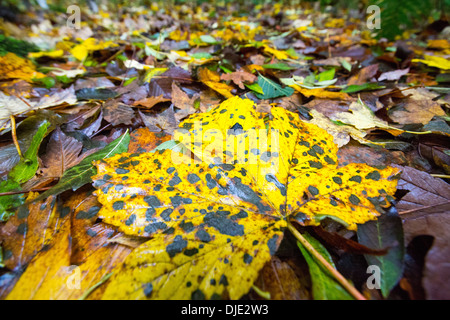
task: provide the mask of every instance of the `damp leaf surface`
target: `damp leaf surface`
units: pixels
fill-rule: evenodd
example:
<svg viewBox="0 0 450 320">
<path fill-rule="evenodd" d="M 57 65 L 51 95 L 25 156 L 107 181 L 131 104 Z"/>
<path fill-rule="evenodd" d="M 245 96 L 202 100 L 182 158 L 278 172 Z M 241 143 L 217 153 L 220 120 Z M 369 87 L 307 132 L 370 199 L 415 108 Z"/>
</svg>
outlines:
<svg viewBox="0 0 450 320">
<path fill-rule="evenodd" d="M 258 275 L 259 271 L 276 251 L 282 238 L 289 219 L 295 219 L 305 225 L 318 225 L 324 216 L 333 217 L 354 230 L 360 224 L 377 218 L 396 190 L 397 168 L 375 168 L 362 164 L 352 164 L 337 169 L 337 148 L 331 135 L 317 126 L 301 121 L 297 115 L 282 108 L 274 107 L 269 114 L 258 112 L 251 100 L 232 97 L 208 112 L 195 114 L 183 122 L 173 137 L 191 151 L 183 154 L 168 149 L 155 152 L 137 154 L 125 153 L 95 162 L 97 173 L 93 178 L 98 200 L 102 205 L 99 216 L 105 222 L 116 226 L 127 235 L 152 237 L 129 255 L 120 269 L 115 272 L 104 294 L 103 299 L 204 299 L 225 298 L 238 299 L 248 292 Z"/>
</svg>

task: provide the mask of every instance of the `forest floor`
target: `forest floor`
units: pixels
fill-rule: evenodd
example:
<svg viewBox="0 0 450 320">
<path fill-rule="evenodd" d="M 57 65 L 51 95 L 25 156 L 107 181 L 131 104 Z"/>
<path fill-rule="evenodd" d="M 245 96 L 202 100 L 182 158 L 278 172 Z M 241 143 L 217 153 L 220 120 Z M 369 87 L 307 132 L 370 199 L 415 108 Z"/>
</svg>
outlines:
<svg viewBox="0 0 450 320">
<path fill-rule="evenodd" d="M 0 22 L 0 292 L 1 299 L 98 299 L 159 298 L 303 299 L 449 299 L 450 160 L 449 125 L 450 45 L 448 27 L 409 31 L 393 40 L 375 38 L 364 11 L 341 11 L 336 15 L 304 7 L 290 7 L 277 4 L 243 8 L 231 4 L 226 7 L 180 5 L 169 7 L 154 4 L 150 7 L 116 8 L 114 12 L 91 13 L 85 8 L 65 13 L 38 10 L 7 15 Z M 197 125 L 242 139 L 240 133 L 257 128 L 280 133 L 278 150 L 271 144 L 264 154 L 270 159 L 279 156 L 279 166 L 260 157 L 250 164 L 231 153 L 188 168 L 187 163 L 176 164 L 173 155 L 185 160 L 198 156 L 190 142 L 180 143 L 179 128 L 194 134 Z"/>
</svg>

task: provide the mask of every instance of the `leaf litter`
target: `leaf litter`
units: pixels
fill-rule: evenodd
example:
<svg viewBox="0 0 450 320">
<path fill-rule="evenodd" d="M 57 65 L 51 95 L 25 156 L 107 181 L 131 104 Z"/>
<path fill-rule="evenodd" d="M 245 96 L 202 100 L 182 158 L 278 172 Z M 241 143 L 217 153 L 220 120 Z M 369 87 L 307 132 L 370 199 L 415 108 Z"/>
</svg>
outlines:
<svg viewBox="0 0 450 320">
<path fill-rule="evenodd" d="M 448 259 L 444 226 L 448 204 L 448 79 L 448 39 L 439 30 L 429 39 L 429 34 L 416 30 L 420 43 L 404 32 L 398 40 L 374 38 L 364 26 L 363 12 L 355 21 L 361 28 L 304 4 L 297 6 L 284 4 L 260 5 L 256 9 L 229 3 L 225 11 L 205 2 L 197 12 L 191 6 L 155 4 L 130 16 L 85 12 L 91 18 L 82 29 L 74 31 L 62 25 L 57 12 L 47 11 L 41 24 L 35 7 L 24 19 L 1 25 L 3 32 L 12 36 L 1 39 L 2 83 L 0 89 L 0 145 L 2 156 L 0 190 L 0 236 L 2 299 L 261 299 L 342 299 L 368 297 L 372 299 L 448 298 L 448 291 L 440 288 Z M 366 264 L 375 264 L 392 276 L 383 280 L 380 292 L 369 288 L 344 271 L 351 267 L 366 276 Z M 69 273 L 82 271 L 81 291 L 66 288 Z M 427 252 L 410 252 L 425 234 L 435 240 Z M 351 265 L 342 250 L 361 257 L 363 264 Z M 335 236 L 315 239 L 318 225 Z M 411 257 L 424 261 L 422 269 L 411 269 Z M 192 20 L 182 21 L 179 12 L 190 13 Z M 337 281 L 340 270 L 347 276 Z M 299 240 L 293 227 L 308 245 Z M 228 15 L 233 10 L 243 17 Z M 372 242 L 383 238 L 383 245 Z"/>
</svg>

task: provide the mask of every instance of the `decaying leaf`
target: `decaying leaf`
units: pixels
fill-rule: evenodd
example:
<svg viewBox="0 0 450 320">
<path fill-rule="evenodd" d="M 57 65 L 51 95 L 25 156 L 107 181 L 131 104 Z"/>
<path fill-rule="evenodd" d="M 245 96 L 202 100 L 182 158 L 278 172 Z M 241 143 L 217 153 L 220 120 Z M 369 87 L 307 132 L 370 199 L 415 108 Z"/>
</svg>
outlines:
<svg viewBox="0 0 450 320">
<path fill-rule="evenodd" d="M 317 126 L 300 121 L 297 115 L 282 108 L 272 108 L 270 118 L 265 120 L 266 114 L 256 112 L 253 101 L 233 97 L 207 113 L 193 115 L 179 125 L 184 138 L 178 137 L 201 161 L 192 160 L 191 154 L 184 155 L 166 150 L 149 154 L 120 154 L 96 163 L 99 172 L 93 177 L 99 202 L 103 205 L 98 215 L 105 222 L 116 226 L 126 234 L 153 238 L 134 250 L 115 274 L 105 292 L 103 299 L 176 299 L 229 297 L 236 300 L 249 290 L 259 271 L 276 251 L 289 219 L 296 219 L 307 225 L 318 225 L 324 214 L 345 221 L 349 228 L 356 229 L 357 224 L 377 218 L 380 201 L 387 203 L 396 189 L 396 175 L 399 170 L 392 168 L 378 169 L 362 164 L 353 164 L 337 169 L 336 147 L 331 136 Z M 233 148 L 240 145 L 246 146 L 239 152 Z"/>
<path fill-rule="evenodd" d="M 442 116 L 446 114 L 438 102 L 431 99 L 430 92 L 425 91 L 414 90 L 407 92 L 413 94 L 405 100 L 405 102 L 400 104 L 394 108 L 389 112 L 389 117 L 394 121 L 398 123 L 403 124 L 420 123 L 425 125 L 432 120 L 433 116 Z"/>
<path fill-rule="evenodd" d="M 246 72 L 242 70 L 238 70 L 238 71 L 226 74 L 222 74 L 220 78 L 222 80 L 232 81 L 242 89 L 245 89 L 244 82 L 253 83 L 257 78 L 256 76 L 251 73 Z"/>
<path fill-rule="evenodd" d="M 346 145 L 350 141 L 350 137 L 358 141 L 363 144 L 368 143 L 373 143 L 369 140 L 365 139 L 366 134 L 365 132 L 354 127 L 349 125 L 339 125 L 335 123 L 325 116 L 319 112 L 315 110 L 311 110 L 310 113 L 313 118 L 308 122 L 316 125 L 321 128 L 327 131 L 334 139 L 334 143 L 339 147 Z"/>
<path fill-rule="evenodd" d="M 6 95 L 2 92 L 0 92 L 0 131 L 10 126 L 9 120 L 10 116 L 14 116 L 34 110 L 47 108 L 63 104 L 73 104 L 77 102 L 73 86 L 72 86 L 64 90 L 59 91 L 49 96 L 43 97 L 40 101 L 34 102 L 29 101 L 25 99 L 14 96 L 10 96 Z"/>
<path fill-rule="evenodd" d="M 135 106 L 142 106 L 146 108 L 150 109 L 157 104 L 161 102 L 171 101 L 168 99 L 164 98 L 162 94 L 158 96 L 156 96 L 149 97 L 139 100 L 136 101 L 132 104 Z"/>
<path fill-rule="evenodd" d="M 45 167 L 43 170 L 43 175 L 51 177 L 61 177 L 67 169 L 77 164 L 77 163 L 83 159 L 78 157 L 82 149 L 82 143 L 72 137 L 68 136 L 58 127 L 53 133 L 47 145 L 46 153 L 40 159 L 45 163 Z"/>
<path fill-rule="evenodd" d="M 130 137 L 130 142 L 128 148 L 128 152 L 133 153 L 149 152 L 162 143 L 166 141 L 170 140 L 171 136 L 163 132 L 156 133 L 151 131 L 147 127 L 143 128 L 140 128 L 131 132 Z"/>
</svg>

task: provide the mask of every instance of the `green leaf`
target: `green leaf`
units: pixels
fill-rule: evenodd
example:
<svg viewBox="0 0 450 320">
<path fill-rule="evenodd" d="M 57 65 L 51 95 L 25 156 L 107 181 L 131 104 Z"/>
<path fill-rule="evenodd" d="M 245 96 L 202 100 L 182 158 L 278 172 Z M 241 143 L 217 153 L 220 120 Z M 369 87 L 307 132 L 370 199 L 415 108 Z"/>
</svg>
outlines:
<svg viewBox="0 0 450 320">
<path fill-rule="evenodd" d="M 0 35 L 0 56 L 4 56 L 8 52 L 12 52 L 21 57 L 26 58 L 29 52 L 36 52 L 40 51 L 39 47 L 33 44 L 26 41 L 21 40 L 10 37 L 6 37 L 5 35 Z"/>
<path fill-rule="evenodd" d="M 4 268 L 5 267 L 3 259 L 3 249 L 1 245 L 0 248 L 0 268 Z"/>
<path fill-rule="evenodd" d="M 296 242 L 308 264 L 312 282 L 312 288 L 313 298 L 316 300 L 352 300 L 353 298 L 334 278 L 308 251 L 300 242 Z M 315 250 L 319 252 L 325 260 L 327 260 L 334 268 L 335 266 L 330 255 L 324 246 L 321 245 L 320 242 L 307 233 L 301 235 L 313 246 Z"/>
<path fill-rule="evenodd" d="M 124 82 L 123 86 L 127 86 L 129 85 L 137 79 L 137 77 L 133 77 L 128 79 Z"/>
<path fill-rule="evenodd" d="M 290 87 L 286 87 L 284 88 L 280 86 L 280 85 L 269 79 L 259 74 L 258 78 L 257 83 L 261 88 L 263 90 L 264 94 L 262 94 L 256 93 L 256 96 L 260 99 L 270 99 L 285 96 L 289 96 L 293 94 L 294 93 L 294 89 Z"/>
<path fill-rule="evenodd" d="M 8 220 L 10 216 L 14 215 L 15 209 L 25 202 L 25 198 L 24 194 L 17 194 L 13 195 L 4 195 L 0 196 L 0 221 L 4 222 Z M 0 193 L 15 191 L 21 191 L 20 184 L 13 180 L 7 180 L 5 181 L 0 181 Z"/>
<path fill-rule="evenodd" d="M 385 88 L 385 86 L 381 86 L 376 83 L 364 83 L 366 84 L 358 85 L 350 85 L 344 88 L 341 92 L 348 93 L 354 93 L 362 91 L 371 90 L 381 89 Z"/>
<path fill-rule="evenodd" d="M 265 64 L 261 66 L 264 68 L 269 69 L 286 70 L 291 70 L 296 69 L 284 63 L 273 63 L 271 64 Z"/>
<path fill-rule="evenodd" d="M 214 44 L 218 43 L 216 39 L 213 37 L 209 35 L 201 35 L 200 38 L 201 41 L 205 43 L 212 44 Z"/>
<path fill-rule="evenodd" d="M 17 165 L 11 170 L 8 177 L 19 183 L 23 183 L 27 181 L 32 178 L 35 174 L 37 170 L 39 165 L 37 155 L 40 145 L 43 139 L 47 133 L 47 129 L 50 125 L 49 121 L 44 121 L 40 126 L 36 133 L 33 137 L 32 141 L 29 147 Z"/>
<path fill-rule="evenodd" d="M 294 48 L 290 47 L 287 51 L 286 49 L 286 53 L 290 56 L 297 59 L 300 58 L 300 55 L 296 52 Z"/>
<path fill-rule="evenodd" d="M 193 54 L 190 56 L 196 59 L 208 59 L 212 58 L 212 55 L 210 53 L 204 52 L 198 52 Z"/>
<path fill-rule="evenodd" d="M 261 87 L 258 83 L 246 84 L 244 83 L 245 86 L 249 89 L 255 92 L 260 94 L 264 94 L 264 93 Z"/>
<path fill-rule="evenodd" d="M 318 82 L 324 81 L 328 81 L 333 80 L 333 79 L 335 75 L 335 70 L 336 69 L 332 68 L 331 69 L 321 72 L 317 77 Z"/>
<path fill-rule="evenodd" d="M 339 61 L 344 68 L 345 69 L 350 72 L 352 68 L 352 66 L 349 62 L 344 59 L 340 59 Z"/>
<path fill-rule="evenodd" d="M 130 141 L 130 136 L 127 130 L 126 133 L 109 144 L 102 149 L 90 155 L 82 160 L 79 164 L 68 169 L 63 175 L 58 183 L 53 187 L 43 193 L 32 201 L 39 201 L 46 198 L 51 195 L 56 195 L 70 189 L 74 191 L 91 181 L 91 177 L 96 174 L 96 169 L 92 162 L 94 161 L 108 158 L 116 154 L 126 152 Z"/>
<path fill-rule="evenodd" d="M 34 78 L 32 79 L 34 83 L 45 86 L 48 90 L 49 89 L 55 86 L 56 82 L 54 78 L 52 77 L 45 77 L 43 78 Z"/>
<path fill-rule="evenodd" d="M 380 288 L 383 296 L 387 297 L 392 289 L 398 282 L 402 275 L 405 250 L 404 245 L 404 238 L 401 218 L 398 215 L 396 210 L 393 207 L 378 218 L 378 220 L 368 222 L 359 226 L 357 231 L 358 241 L 361 244 L 374 249 L 384 249 L 389 248 L 388 254 L 381 256 L 365 255 L 365 259 L 369 265 L 374 265 L 380 268 Z"/>
</svg>

